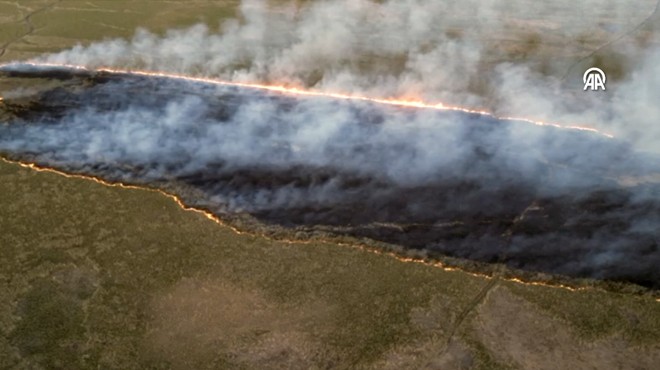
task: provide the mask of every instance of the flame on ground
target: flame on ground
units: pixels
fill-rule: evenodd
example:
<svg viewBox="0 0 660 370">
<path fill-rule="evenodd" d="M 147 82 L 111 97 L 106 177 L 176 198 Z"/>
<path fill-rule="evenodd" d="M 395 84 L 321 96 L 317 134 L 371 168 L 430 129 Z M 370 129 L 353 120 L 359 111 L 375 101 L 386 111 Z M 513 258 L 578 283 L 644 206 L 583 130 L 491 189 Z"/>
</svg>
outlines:
<svg viewBox="0 0 660 370">
<path fill-rule="evenodd" d="M 339 242 L 334 240 L 313 239 L 309 240 L 303 240 L 276 238 L 269 236 L 240 230 L 224 222 L 217 216 L 206 210 L 188 206 L 177 196 L 160 189 L 143 186 L 126 184 L 119 182 L 110 182 L 94 176 L 79 174 L 71 174 L 52 168 L 41 166 L 35 163 L 8 159 L 0 156 L 0 160 L 6 163 L 13 164 L 35 171 L 51 173 L 68 178 L 87 180 L 109 187 L 118 187 L 124 189 L 129 189 L 155 192 L 171 200 L 184 211 L 196 213 L 221 226 L 228 228 L 238 235 L 247 235 L 259 237 L 275 243 L 306 245 L 318 243 L 324 243 L 357 249 L 361 251 L 392 258 L 403 263 L 414 263 L 441 269 L 447 272 L 461 272 L 477 278 L 488 280 L 499 280 L 524 285 L 567 290 L 572 292 L 594 290 L 603 290 L 599 288 L 586 286 L 578 287 L 555 283 L 549 283 L 534 281 L 526 281 L 519 278 L 501 276 L 497 273 L 490 275 L 483 273 L 478 273 L 447 265 L 442 262 L 419 258 L 405 257 L 395 252 L 388 251 L 364 244 Z M 654 298 L 655 301 L 660 303 L 660 298 Z"/>
<path fill-rule="evenodd" d="M 50 67 L 65 68 L 93 72 L 101 72 L 165 78 L 219 85 L 247 88 L 296 96 L 321 97 L 342 100 L 360 101 L 393 106 L 448 111 L 457 111 L 488 116 L 496 119 L 522 122 L 539 126 L 547 126 L 565 129 L 592 132 L 610 138 L 614 138 L 612 134 L 600 131 L 587 125 L 565 124 L 544 121 L 520 117 L 498 116 L 488 111 L 464 107 L 446 105 L 442 103 L 431 103 L 420 100 L 412 99 L 382 98 L 336 92 L 329 92 L 279 85 L 227 81 L 213 78 L 200 77 L 156 71 L 125 69 L 107 67 L 89 68 L 82 65 L 32 62 L 22 62 L 23 65 L 38 67 Z M 15 63 L 0 65 L 0 68 L 15 65 Z"/>
<path fill-rule="evenodd" d="M 610 138 L 614 136 L 591 127 L 579 125 L 569 125 L 517 117 L 500 117 L 488 111 L 456 106 L 451 106 L 440 103 L 430 103 L 419 100 L 381 98 L 350 94 L 318 91 L 280 85 L 274 85 L 225 81 L 217 79 L 191 76 L 155 71 L 135 70 L 104 67 L 91 69 L 81 65 L 30 62 L 21 64 L 38 67 L 55 67 L 94 72 L 101 72 L 165 78 L 219 85 L 247 88 L 296 96 L 317 97 L 345 100 L 361 101 L 393 106 L 436 110 L 457 111 L 488 116 L 498 119 L 523 122 L 541 126 L 548 126 L 564 129 L 592 132 Z M 459 271 L 480 278 L 489 280 L 496 279 L 519 284 L 562 289 L 572 291 L 581 291 L 598 289 L 594 287 L 576 287 L 560 284 L 529 281 L 525 281 L 519 278 L 482 274 L 448 266 L 439 261 L 432 261 L 420 258 L 404 257 L 399 254 L 363 244 L 352 244 L 339 242 L 331 240 L 297 240 L 283 239 L 242 231 L 224 222 L 220 218 L 208 211 L 188 206 L 177 196 L 160 189 L 126 184 L 118 182 L 110 182 L 94 176 L 78 174 L 71 174 L 55 169 L 41 166 L 34 163 L 18 161 L 0 157 L 2 161 L 40 172 L 49 172 L 69 178 L 83 179 L 107 186 L 155 192 L 172 200 L 183 210 L 196 213 L 217 224 L 230 229 L 235 233 L 241 235 L 252 235 L 276 242 L 291 244 L 327 243 L 354 248 L 367 252 L 390 257 L 404 263 L 417 263 L 451 272 Z M 4 63 L 0 68 L 12 65 Z M 656 302 L 660 302 L 660 298 L 655 298 Z"/>
</svg>

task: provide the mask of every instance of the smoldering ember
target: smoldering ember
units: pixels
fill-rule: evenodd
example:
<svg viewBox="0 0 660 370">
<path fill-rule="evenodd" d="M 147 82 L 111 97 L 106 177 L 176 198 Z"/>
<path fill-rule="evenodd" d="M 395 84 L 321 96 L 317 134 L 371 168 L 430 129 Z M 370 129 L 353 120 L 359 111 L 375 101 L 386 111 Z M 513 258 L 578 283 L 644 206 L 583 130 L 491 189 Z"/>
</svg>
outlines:
<svg viewBox="0 0 660 370">
<path fill-rule="evenodd" d="M 636 150 L 624 140 L 582 130 L 539 125 L 469 112 L 405 107 L 321 96 L 300 96 L 245 87 L 220 85 L 174 78 L 60 67 L 16 65 L 1 68 L 3 78 L 31 80 L 31 87 L 4 97 L 1 103 L 0 152 L 6 156 L 72 172 L 98 176 L 108 180 L 160 186 L 175 190 L 187 203 L 226 218 L 246 214 L 267 225 L 306 231 L 321 230 L 339 235 L 364 237 L 409 248 L 478 261 L 503 263 L 514 268 L 574 276 L 632 282 L 654 288 L 660 287 L 660 252 L 656 233 L 660 225 L 660 187 L 647 176 L 660 171 L 657 156 Z"/>
</svg>

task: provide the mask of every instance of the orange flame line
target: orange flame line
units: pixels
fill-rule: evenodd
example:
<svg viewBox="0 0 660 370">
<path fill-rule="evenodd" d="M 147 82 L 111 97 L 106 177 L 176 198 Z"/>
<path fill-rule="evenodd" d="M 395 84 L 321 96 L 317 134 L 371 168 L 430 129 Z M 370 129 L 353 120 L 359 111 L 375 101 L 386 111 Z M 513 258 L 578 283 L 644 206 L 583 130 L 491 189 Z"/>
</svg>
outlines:
<svg viewBox="0 0 660 370">
<path fill-rule="evenodd" d="M 528 286 L 535 286 L 567 290 L 572 292 L 594 290 L 603 290 L 596 287 L 590 286 L 577 287 L 556 283 L 548 283 L 533 281 L 526 281 L 519 278 L 485 274 L 469 271 L 456 267 L 448 266 L 441 261 L 410 257 L 404 257 L 397 253 L 364 244 L 350 243 L 319 239 L 302 240 L 274 238 L 270 236 L 240 230 L 224 222 L 217 216 L 206 210 L 188 206 L 177 196 L 160 189 L 143 186 L 132 185 L 119 182 L 111 182 L 91 175 L 71 174 L 52 168 L 41 166 L 35 163 L 12 160 L 0 156 L 0 160 L 6 163 L 18 165 L 24 168 L 39 172 L 51 173 L 68 178 L 87 180 L 109 187 L 118 187 L 124 189 L 129 189 L 155 192 L 168 198 L 184 211 L 196 213 L 217 224 L 229 229 L 238 235 L 249 235 L 259 237 L 272 242 L 278 243 L 306 245 L 317 243 L 324 243 L 357 249 L 362 251 L 392 258 L 403 263 L 414 263 L 441 269 L 446 272 L 460 272 L 477 278 L 489 280 L 495 279 Z M 660 302 L 660 298 L 654 298 L 656 302 Z"/>
<path fill-rule="evenodd" d="M 323 97 L 344 100 L 362 101 L 386 105 L 426 109 L 457 111 L 482 115 L 504 120 L 509 120 L 529 123 L 540 126 L 550 126 L 558 128 L 591 132 L 610 138 L 614 136 L 591 127 L 574 125 L 563 125 L 558 123 L 515 117 L 500 117 L 488 111 L 479 110 L 456 106 L 449 106 L 442 103 L 427 103 L 423 101 L 379 98 L 349 94 L 317 91 L 285 86 L 235 82 L 154 71 L 120 69 L 105 67 L 93 69 L 80 65 L 28 62 L 23 64 L 39 67 L 61 67 L 79 70 L 167 78 L 219 85 L 249 88 L 297 96 Z M 217 224 L 230 229 L 238 235 L 252 235 L 264 238 L 270 241 L 293 244 L 329 243 L 337 245 L 350 247 L 375 254 L 388 256 L 404 263 L 416 263 L 442 269 L 448 272 L 459 271 L 475 277 L 489 279 L 498 279 L 519 284 L 563 289 L 571 291 L 581 291 L 597 288 L 593 287 L 576 287 L 560 284 L 526 281 L 516 278 L 492 276 L 481 273 L 477 273 L 446 265 L 439 261 L 431 261 L 419 258 L 403 257 L 396 253 L 361 244 L 352 244 L 328 240 L 294 240 L 274 238 L 270 236 L 244 232 L 224 222 L 220 218 L 208 211 L 188 206 L 177 196 L 162 190 L 143 186 L 130 185 L 119 182 L 110 182 L 94 176 L 77 174 L 70 174 L 56 169 L 40 166 L 34 163 L 15 161 L 0 157 L 4 162 L 11 163 L 40 172 L 47 172 L 57 174 L 69 178 L 76 178 L 92 181 L 107 186 L 156 192 L 172 200 L 183 210 L 200 214 L 209 220 Z M 1 68 L 12 64 L 3 64 Z M 656 302 L 660 302 L 660 298 L 656 298 Z"/>
<path fill-rule="evenodd" d="M 91 69 L 82 65 L 31 62 L 25 62 L 21 64 L 38 67 L 59 67 L 92 72 L 102 72 L 166 78 L 226 86 L 248 88 L 297 96 L 320 97 L 343 100 L 361 101 L 393 106 L 446 111 L 458 111 L 486 116 L 501 120 L 507 120 L 527 123 L 539 126 L 549 126 L 564 129 L 592 132 L 610 138 L 614 138 L 612 134 L 600 131 L 592 127 L 574 124 L 566 125 L 555 122 L 549 122 L 520 117 L 498 116 L 488 111 L 456 106 L 452 106 L 441 103 L 430 103 L 418 100 L 373 97 L 335 92 L 326 92 L 315 90 L 309 90 L 296 87 L 289 87 L 281 85 L 273 85 L 253 83 L 234 82 L 211 78 L 199 77 L 156 71 L 137 70 L 102 67 Z M 12 64 L 3 64 L 1 68 Z"/>
</svg>

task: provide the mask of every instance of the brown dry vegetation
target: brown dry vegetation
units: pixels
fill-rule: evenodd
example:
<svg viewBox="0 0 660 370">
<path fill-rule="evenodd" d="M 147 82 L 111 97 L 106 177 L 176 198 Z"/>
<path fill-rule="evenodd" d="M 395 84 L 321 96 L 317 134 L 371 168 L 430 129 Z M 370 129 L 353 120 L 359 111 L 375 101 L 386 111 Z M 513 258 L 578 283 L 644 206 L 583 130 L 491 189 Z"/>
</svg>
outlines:
<svg viewBox="0 0 660 370">
<path fill-rule="evenodd" d="M 525 368 L 549 365 L 559 355 L 567 365 L 583 365 L 602 352 L 613 353 L 600 368 L 649 368 L 660 352 L 660 305 L 652 298 L 589 289 L 574 292 L 559 288 L 522 285 L 414 263 L 404 263 L 392 257 L 329 243 L 285 243 L 233 232 L 153 191 L 124 189 L 27 169 L 3 162 L 0 166 L 0 200 L 4 208 L 0 215 L 0 289 L 4 298 L 0 307 L 0 362 L 20 369 L 40 365 L 52 368 L 312 368 Z"/>
<path fill-rule="evenodd" d="M 171 200 L 153 191 L 124 189 L 27 169 L 0 161 L 0 368 L 124 369 L 163 368 L 187 369 L 368 368 L 488 369 L 527 368 L 623 368 L 652 369 L 660 360 L 660 305 L 654 298 L 589 289 L 574 291 L 550 287 L 525 285 L 412 263 L 403 263 L 389 256 L 329 243 L 289 244 L 250 235 L 240 235 L 193 212 L 184 211 Z M 0 1 L 0 62 L 25 58 L 106 37 L 129 37 L 139 25 L 161 33 L 174 25 L 183 26 L 202 21 L 212 24 L 235 13 L 236 1 L 20 1 Z M 566 67 L 605 41 L 591 36 L 561 44 L 553 30 L 561 30 L 560 20 L 511 20 L 511 26 L 520 36 L 511 40 L 493 35 L 492 61 L 523 58 L 542 61 L 561 48 Z M 454 40 L 467 37 L 458 24 L 447 35 Z M 487 93 L 489 87 L 475 82 L 473 90 Z M 405 61 L 396 59 L 389 68 L 400 68 Z M 360 60 L 359 68 L 369 68 L 368 60 Z M 546 66 L 548 73 L 564 73 Z"/>
</svg>

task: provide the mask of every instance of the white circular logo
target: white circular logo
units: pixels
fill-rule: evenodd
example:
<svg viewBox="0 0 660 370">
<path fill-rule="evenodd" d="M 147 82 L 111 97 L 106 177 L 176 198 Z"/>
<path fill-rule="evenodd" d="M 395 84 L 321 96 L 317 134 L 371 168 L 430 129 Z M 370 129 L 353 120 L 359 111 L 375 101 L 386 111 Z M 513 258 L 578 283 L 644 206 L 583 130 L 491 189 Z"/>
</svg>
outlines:
<svg viewBox="0 0 660 370">
<path fill-rule="evenodd" d="M 583 75 L 584 91 L 589 90 L 593 91 L 597 91 L 600 87 L 602 90 L 606 90 L 605 85 L 607 79 L 605 73 L 601 69 L 596 67 L 588 68 Z"/>
</svg>

